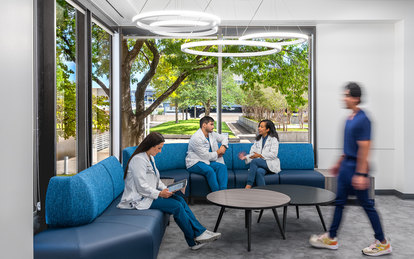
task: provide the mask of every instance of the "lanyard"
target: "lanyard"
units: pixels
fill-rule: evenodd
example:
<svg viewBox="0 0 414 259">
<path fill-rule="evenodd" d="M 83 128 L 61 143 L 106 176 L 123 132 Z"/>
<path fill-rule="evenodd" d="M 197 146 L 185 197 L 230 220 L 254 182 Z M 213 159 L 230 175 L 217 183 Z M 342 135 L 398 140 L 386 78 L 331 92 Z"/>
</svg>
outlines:
<svg viewBox="0 0 414 259">
<path fill-rule="evenodd" d="M 154 174 L 156 174 L 156 170 L 153 162 L 152 163 L 152 159 L 150 159 L 150 162 L 153 168 L 154 172 Z"/>
</svg>

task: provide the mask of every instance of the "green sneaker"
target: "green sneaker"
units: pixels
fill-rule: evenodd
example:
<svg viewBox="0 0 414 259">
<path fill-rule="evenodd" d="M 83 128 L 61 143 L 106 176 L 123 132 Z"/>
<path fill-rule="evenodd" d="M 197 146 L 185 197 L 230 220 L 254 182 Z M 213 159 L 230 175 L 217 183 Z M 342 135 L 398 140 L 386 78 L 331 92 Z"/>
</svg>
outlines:
<svg viewBox="0 0 414 259">
<path fill-rule="evenodd" d="M 325 233 L 321 235 L 312 235 L 309 241 L 312 246 L 318 248 L 324 248 L 331 249 L 335 250 L 338 249 L 338 242 L 336 237 L 332 239 L 333 238 L 330 238 L 328 233 Z"/>
<path fill-rule="evenodd" d="M 362 251 L 363 254 L 370 256 L 378 256 L 382 255 L 389 254 L 392 252 L 392 248 L 389 240 L 386 239 L 387 243 L 383 244 L 378 240 L 374 240 L 376 241 L 368 247 L 364 248 Z"/>
</svg>

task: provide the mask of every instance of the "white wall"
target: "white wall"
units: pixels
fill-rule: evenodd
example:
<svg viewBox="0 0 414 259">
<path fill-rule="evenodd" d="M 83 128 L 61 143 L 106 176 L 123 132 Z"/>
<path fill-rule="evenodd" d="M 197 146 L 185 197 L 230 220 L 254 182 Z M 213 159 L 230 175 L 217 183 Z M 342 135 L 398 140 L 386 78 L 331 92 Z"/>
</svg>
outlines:
<svg viewBox="0 0 414 259">
<path fill-rule="evenodd" d="M 0 252 L 2 258 L 33 258 L 33 240 L 33 158 L 33 140 L 32 136 L 33 130 L 33 98 L 33 0 L 22 0 L 18 1 L 0 1 L 0 23 L 2 27 L 0 41 L 0 83 L 1 87 L 0 102 L 0 117 L 1 121 L 0 132 L 0 141 L 1 145 L 0 154 L 0 202 L 1 206 L 0 221 Z"/>
<path fill-rule="evenodd" d="M 371 119 L 373 127 L 372 137 L 373 141 L 371 169 L 376 178 L 376 189 L 393 189 L 393 170 L 395 146 L 395 126 L 393 119 L 396 112 L 395 106 L 393 85 L 394 81 L 394 30 L 394 24 L 324 24 L 317 26 L 317 38 L 316 43 L 317 55 L 316 59 L 317 99 L 318 155 L 320 168 L 328 168 L 333 165 L 341 152 L 343 141 L 343 129 L 346 116 L 349 112 L 343 109 L 343 86 L 348 81 L 360 82 L 364 88 L 363 97 L 363 105 Z"/>
</svg>

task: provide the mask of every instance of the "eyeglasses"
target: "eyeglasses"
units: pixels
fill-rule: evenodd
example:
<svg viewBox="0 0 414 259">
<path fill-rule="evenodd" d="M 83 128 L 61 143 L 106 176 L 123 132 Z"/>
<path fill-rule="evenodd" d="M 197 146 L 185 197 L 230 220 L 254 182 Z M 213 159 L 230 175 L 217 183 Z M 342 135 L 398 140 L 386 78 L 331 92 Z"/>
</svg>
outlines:
<svg viewBox="0 0 414 259">
<path fill-rule="evenodd" d="M 347 94 L 346 92 L 345 97 L 351 97 L 351 96 L 348 92 Z"/>
</svg>

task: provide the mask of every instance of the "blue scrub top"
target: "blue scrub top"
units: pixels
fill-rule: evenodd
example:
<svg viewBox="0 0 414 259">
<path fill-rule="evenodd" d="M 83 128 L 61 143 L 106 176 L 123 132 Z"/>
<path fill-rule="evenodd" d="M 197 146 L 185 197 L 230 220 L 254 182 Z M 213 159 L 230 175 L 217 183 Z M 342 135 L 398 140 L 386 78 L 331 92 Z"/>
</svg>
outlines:
<svg viewBox="0 0 414 259">
<path fill-rule="evenodd" d="M 268 137 L 268 134 L 266 137 L 262 137 L 262 150 L 264 146 Z"/>
<path fill-rule="evenodd" d="M 369 119 L 363 111 L 359 110 L 357 114 L 355 115 L 353 119 L 349 119 L 346 121 L 344 139 L 344 154 L 348 157 L 353 158 L 357 157 L 358 150 L 358 146 L 357 141 L 371 140 L 371 123 Z"/>
<path fill-rule="evenodd" d="M 209 142 L 209 137 L 206 137 L 206 138 L 209 143 L 209 152 L 212 152 L 211 145 L 210 140 Z"/>
</svg>

